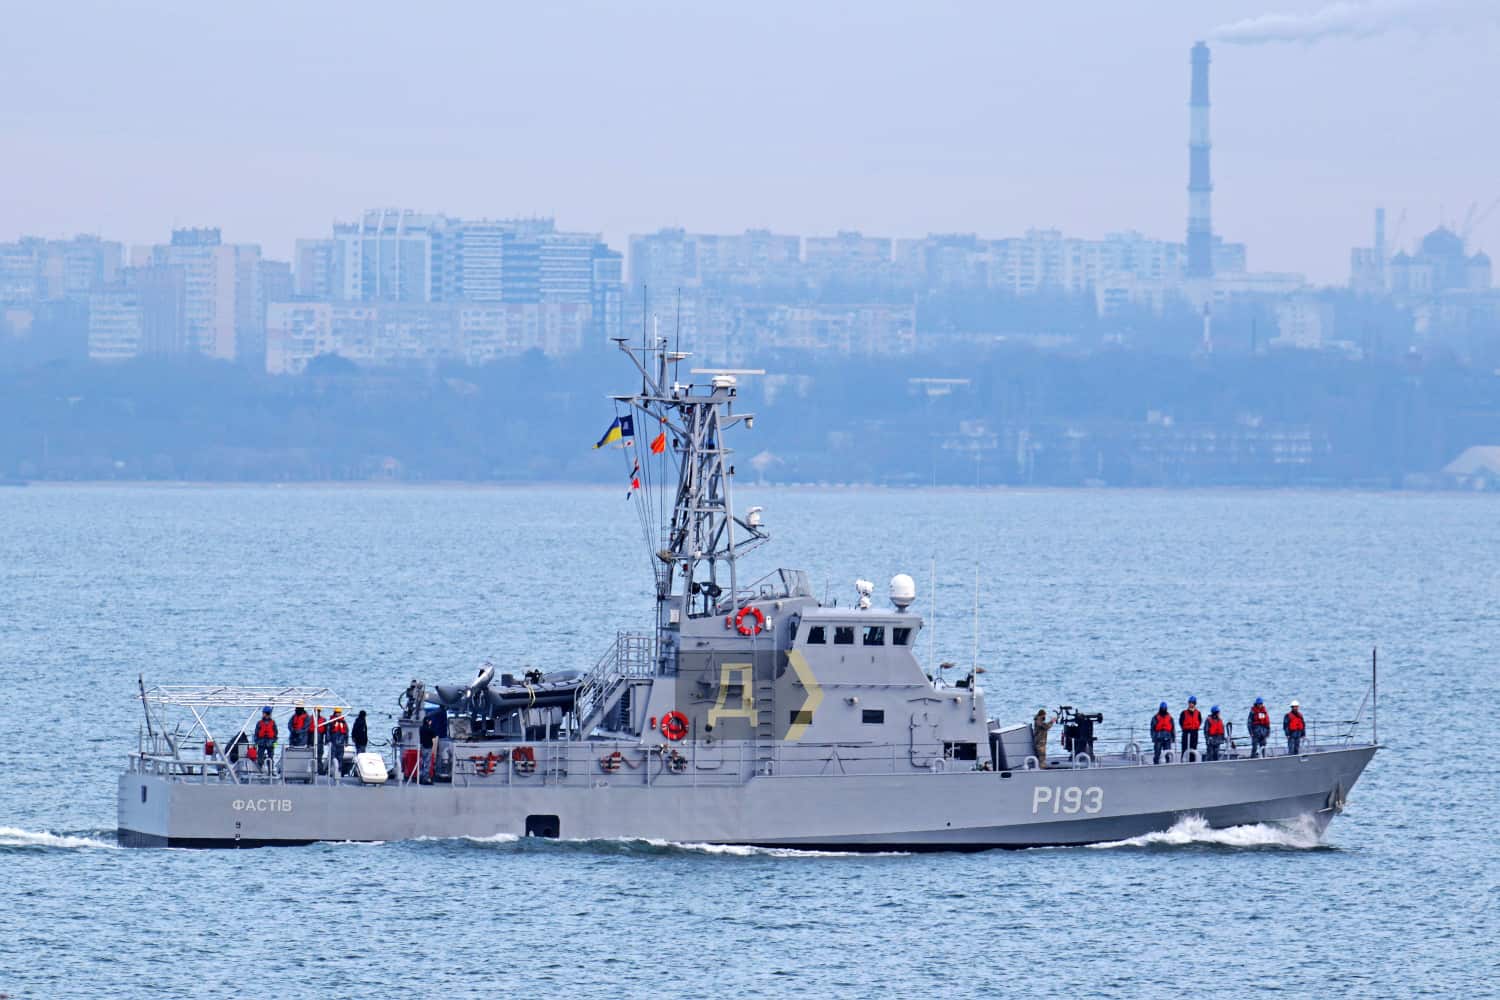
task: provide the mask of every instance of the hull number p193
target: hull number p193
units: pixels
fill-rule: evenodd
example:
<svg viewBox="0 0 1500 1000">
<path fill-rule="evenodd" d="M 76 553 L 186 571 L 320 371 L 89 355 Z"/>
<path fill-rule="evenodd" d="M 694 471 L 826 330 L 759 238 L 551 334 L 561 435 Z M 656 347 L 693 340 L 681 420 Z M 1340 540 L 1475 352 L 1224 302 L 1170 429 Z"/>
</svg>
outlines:
<svg viewBox="0 0 1500 1000">
<path fill-rule="evenodd" d="M 1033 816 L 1048 811 L 1054 814 L 1076 814 L 1080 812 L 1094 814 L 1102 810 L 1104 797 L 1102 788 L 1095 786 L 1084 788 L 1077 786 L 1060 787 L 1039 786 L 1033 789 L 1032 810 Z"/>
</svg>

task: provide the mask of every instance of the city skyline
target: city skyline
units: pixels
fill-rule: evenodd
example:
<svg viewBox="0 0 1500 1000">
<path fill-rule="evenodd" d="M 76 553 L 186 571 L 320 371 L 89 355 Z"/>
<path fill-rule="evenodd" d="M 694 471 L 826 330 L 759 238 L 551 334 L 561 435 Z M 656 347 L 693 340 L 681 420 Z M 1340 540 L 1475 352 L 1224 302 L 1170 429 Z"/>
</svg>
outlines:
<svg viewBox="0 0 1500 1000">
<path fill-rule="evenodd" d="M 696 232 L 863 232 L 899 238 L 954 231 L 999 236 L 1044 227 L 1095 239 L 1120 230 L 1180 241 L 1185 213 L 1188 46 L 1198 37 L 1214 45 L 1214 232 L 1255 248 L 1257 267 L 1306 273 L 1315 284 L 1340 285 L 1348 272 L 1347 247 L 1367 242 L 1374 208 L 1409 216 L 1403 244 L 1497 196 L 1490 171 L 1500 138 L 1472 126 L 1467 106 L 1500 85 L 1487 55 L 1500 44 L 1492 14 L 1478 4 L 1438 3 L 1442 16 L 1392 21 L 1318 43 L 1262 47 L 1215 42 L 1217 26 L 1278 11 L 1310 16 L 1324 3 L 1159 4 L 1149 11 L 1095 10 L 1082 28 L 1059 12 L 939 5 L 917 19 L 890 5 L 862 6 L 860 19 L 775 5 L 739 13 L 664 5 L 628 15 L 601 4 L 550 12 L 451 11 L 410 27 L 413 48 L 448 53 L 440 64 L 363 54 L 359 39 L 406 37 L 392 7 L 363 9 L 357 20 L 329 10 L 298 11 L 298 33 L 280 31 L 291 8 L 270 6 L 258 17 L 164 6 L 127 12 L 75 4 L 66 53 L 19 41 L 58 36 L 59 9 L 24 9 L 0 50 L 14 81 L 0 108 L 14 154 L 0 164 L 0 185 L 19 194 L 3 217 L 9 235 L 99 233 L 133 246 L 159 240 L 162 227 L 212 226 L 287 260 L 310 212 L 348 217 L 371 206 L 394 205 L 472 217 L 559 216 L 623 248 L 630 235 L 675 225 Z M 1474 231 L 1476 245 L 1497 242 L 1500 213 Z M 606 90 L 579 85 L 602 74 L 619 84 Z M 487 60 L 486 38 L 507 58 Z"/>
</svg>

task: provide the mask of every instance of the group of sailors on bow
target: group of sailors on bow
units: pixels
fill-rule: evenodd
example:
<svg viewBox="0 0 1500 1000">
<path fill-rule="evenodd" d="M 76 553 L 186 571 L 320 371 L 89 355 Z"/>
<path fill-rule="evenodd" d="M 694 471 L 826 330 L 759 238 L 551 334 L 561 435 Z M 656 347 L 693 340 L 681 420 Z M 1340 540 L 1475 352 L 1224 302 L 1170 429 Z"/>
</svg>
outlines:
<svg viewBox="0 0 1500 1000">
<path fill-rule="evenodd" d="M 1174 720 L 1166 701 L 1162 701 L 1148 725 L 1153 751 L 1153 764 L 1161 764 L 1164 757 L 1171 762 L 1180 731 L 1179 759 L 1213 761 L 1225 759 L 1226 746 L 1230 745 L 1231 728 L 1222 716 L 1220 706 L 1213 704 L 1206 718 L 1199 709 L 1197 696 L 1190 696 L 1186 706 Z M 1250 738 L 1250 757 L 1270 756 L 1267 745 L 1271 729 L 1271 718 L 1263 698 L 1257 697 L 1249 710 L 1247 725 Z M 1297 755 L 1307 734 L 1307 723 L 1301 712 L 1299 700 L 1293 699 L 1281 722 L 1288 755 Z M 1063 715 L 1060 711 L 1049 719 L 1047 709 L 1039 709 L 1032 723 L 1033 751 L 1039 767 L 1047 768 L 1047 735 Z M 1199 752 L 1200 733 L 1204 739 L 1204 750 Z"/>
</svg>

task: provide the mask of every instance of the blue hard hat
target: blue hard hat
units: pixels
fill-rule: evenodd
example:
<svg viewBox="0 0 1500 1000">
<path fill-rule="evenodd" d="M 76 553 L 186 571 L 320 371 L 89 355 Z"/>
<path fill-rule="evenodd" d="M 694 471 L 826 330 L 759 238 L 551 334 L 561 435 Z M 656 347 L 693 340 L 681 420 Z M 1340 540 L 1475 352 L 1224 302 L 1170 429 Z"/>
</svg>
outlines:
<svg viewBox="0 0 1500 1000">
<path fill-rule="evenodd" d="M 1254 704 L 1258 705 L 1262 705 L 1264 702 L 1263 698 L 1257 697 L 1255 700 Z"/>
<path fill-rule="evenodd" d="M 1211 708 L 1211 714 L 1217 714 L 1220 710 L 1219 705 L 1213 705 Z"/>
<path fill-rule="evenodd" d="M 1196 704 L 1197 700 L 1196 695 L 1189 697 L 1188 701 L 1191 703 Z"/>
<path fill-rule="evenodd" d="M 1162 701 L 1159 706 L 1159 708 L 1164 710 L 1168 708 L 1168 705 L 1166 701 Z"/>
<path fill-rule="evenodd" d="M 268 705 L 263 707 L 261 710 L 263 714 L 267 714 L 272 712 L 272 707 Z"/>
</svg>

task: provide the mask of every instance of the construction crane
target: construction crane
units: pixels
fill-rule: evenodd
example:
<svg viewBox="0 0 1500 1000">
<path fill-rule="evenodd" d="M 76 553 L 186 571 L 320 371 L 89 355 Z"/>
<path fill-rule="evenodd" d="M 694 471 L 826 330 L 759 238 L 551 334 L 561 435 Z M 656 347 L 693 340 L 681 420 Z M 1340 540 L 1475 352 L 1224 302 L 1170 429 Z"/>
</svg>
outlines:
<svg viewBox="0 0 1500 1000">
<path fill-rule="evenodd" d="M 1482 212 L 1478 212 L 1478 202 L 1472 203 L 1458 234 L 1466 247 L 1474 230 L 1484 223 L 1500 204 L 1500 198 L 1495 198 Z"/>
</svg>

